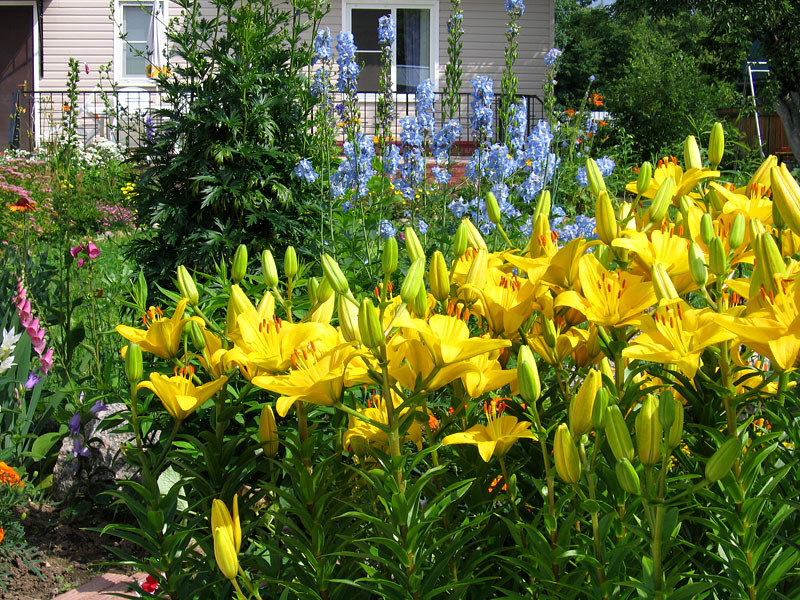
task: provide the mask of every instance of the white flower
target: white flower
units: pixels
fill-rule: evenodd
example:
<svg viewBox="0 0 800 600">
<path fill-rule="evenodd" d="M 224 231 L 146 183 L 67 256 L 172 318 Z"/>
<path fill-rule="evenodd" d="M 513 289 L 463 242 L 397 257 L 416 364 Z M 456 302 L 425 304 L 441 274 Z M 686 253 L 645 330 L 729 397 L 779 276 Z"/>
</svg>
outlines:
<svg viewBox="0 0 800 600">
<path fill-rule="evenodd" d="M 11 366 L 15 365 L 14 358 L 13 354 L 1 361 L 0 364 L 0 374 L 5 373 Z"/>
<path fill-rule="evenodd" d="M 23 333 L 16 334 L 15 330 L 12 327 L 11 331 L 3 329 L 3 337 L 2 342 L 0 345 L 0 359 L 4 359 L 13 353 L 16 345 Z"/>
</svg>

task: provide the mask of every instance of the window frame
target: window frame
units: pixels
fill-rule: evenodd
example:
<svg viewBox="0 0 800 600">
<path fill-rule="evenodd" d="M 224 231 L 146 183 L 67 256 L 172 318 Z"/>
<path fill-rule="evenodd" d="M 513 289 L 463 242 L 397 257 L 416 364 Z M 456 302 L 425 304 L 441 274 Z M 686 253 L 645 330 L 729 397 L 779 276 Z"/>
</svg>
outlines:
<svg viewBox="0 0 800 600">
<path fill-rule="evenodd" d="M 138 7 L 148 11 L 152 4 L 152 0 L 114 0 L 114 81 L 119 85 L 124 86 L 147 87 L 156 87 L 158 81 L 148 77 L 146 73 L 140 75 L 126 76 L 124 64 L 127 42 L 122 36 L 124 21 L 124 6 L 131 6 Z M 161 4 L 162 18 L 166 26 L 169 20 L 169 0 L 160 0 Z"/>
<path fill-rule="evenodd" d="M 440 65 L 439 58 L 440 51 L 439 42 L 439 17 L 440 5 L 439 0 L 403 0 L 383 3 L 369 0 L 342 0 L 342 31 L 352 31 L 352 9 L 363 9 L 389 10 L 396 24 L 398 9 L 428 9 L 430 13 L 430 78 L 433 83 L 433 92 L 439 92 L 439 69 Z M 392 62 L 391 69 L 392 91 L 397 92 L 397 74 L 396 70 L 397 58 L 397 44 L 396 39 L 392 46 Z M 413 97 L 415 92 L 400 92 Z"/>
</svg>

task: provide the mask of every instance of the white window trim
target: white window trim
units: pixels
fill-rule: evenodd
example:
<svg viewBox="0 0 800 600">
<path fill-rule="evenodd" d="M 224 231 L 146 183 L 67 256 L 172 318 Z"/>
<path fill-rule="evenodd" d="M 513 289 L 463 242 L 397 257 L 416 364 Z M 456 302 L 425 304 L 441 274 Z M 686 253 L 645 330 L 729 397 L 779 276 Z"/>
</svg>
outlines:
<svg viewBox="0 0 800 600">
<path fill-rule="evenodd" d="M 439 56 L 440 52 L 439 39 L 439 0 L 400 0 L 382 3 L 368 0 L 342 0 L 342 30 L 352 32 L 351 9 L 369 9 L 390 10 L 396 22 L 396 8 L 426 8 L 430 10 L 431 79 L 433 83 L 433 88 L 436 93 L 439 89 Z M 391 68 L 392 90 L 396 92 L 396 41 L 392 48 L 392 64 Z"/>
<path fill-rule="evenodd" d="M 134 87 L 155 88 L 157 84 L 156 80 L 149 78 L 146 75 L 123 77 L 123 62 L 125 58 L 124 53 L 126 41 L 121 38 L 123 13 L 122 8 L 123 5 L 138 5 L 148 10 L 152 4 L 152 0 L 114 0 L 114 53 L 113 70 L 114 80 L 117 85 L 124 87 Z M 162 0 L 162 19 L 166 25 L 169 21 L 169 0 Z"/>
</svg>

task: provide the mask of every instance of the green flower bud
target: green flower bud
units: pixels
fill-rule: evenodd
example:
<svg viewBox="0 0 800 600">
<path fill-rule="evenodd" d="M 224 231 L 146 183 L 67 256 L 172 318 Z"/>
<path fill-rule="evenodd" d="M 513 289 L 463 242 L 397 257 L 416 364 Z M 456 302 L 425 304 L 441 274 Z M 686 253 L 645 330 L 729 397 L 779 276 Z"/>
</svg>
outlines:
<svg viewBox="0 0 800 600">
<path fill-rule="evenodd" d="M 718 236 L 713 236 L 709 245 L 709 270 L 718 277 L 726 277 L 728 270 L 727 258 L 722 241 Z"/>
<path fill-rule="evenodd" d="M 750 220 L 749 224 L 749 228 L 750 236 L 751 243 L 754 243 L 753 240 L 757 240 L 758 236 L 766 231 L 766 230 L 763 224 L 758 218 L 755 217 Z"/>
<path fill-rule="evenodd" d="M 613 404 L 608 407 L 606 412 L 605 427 L 606 437 L 611 448 L 612 452 L 617 460 L 625 458 L 632 460 L 634 456 L 634 450 L 629 430 L 617 404 Z"/>
<path fill-rule="evenodd" d="M 581 473 L 581 463 L 577 448 L 573 440 L 567 425 L 562 423 L 558 427 L 556 431 L 554 445 L 554 460 L 559 477 L 565 482 L 571 484 L 577 483 L 580 479 Z"/>
<path fill-rule="evenodd" d="M 656 297 L 660 304 L 671 302 L 679 298 L 677 291 L 670 277 L 662 263 L 655 263 L 651 268 L 651 275 Z"/>
<path fill-rule="evenodd" d="M 279 448 L 278 431 L 275 416 L 272 408 L 270 404 L 265 404 L 260 415 L 258 430 L 258 437 L 266 456 L 273 458 L 276 456 Z"/>
<path fill-rule="evenodd" d="M 637 179 L 637 194 L 642 195 L 649 189 L 652 177 L 653 168 L 651 162 L 645 161 L 641 165 Z"/>
<path fill-rule="evenodd" d="M 125 373 L 128 380 L 132 386 L 140 382 L 143 376 L 143 368 L 142 351 L 139 345 L 135 343 L 129 343 L 125 355 Z"/>
<path fill-rule="evenodd" d="M 744 215 L 742 213 L 738 213 L 734 219 L 729 234 L 729 245 L 732 250 L 738 249 L 744 241 L 744 237 L 746 222 Z"/>
<path fill-rule="evenodd" d="M 693 169 L 699 169 L 703 167 L 701 155 L 696 139 L 694 136 L 689 135 L 685 140 L 684 145 L 684 163 L 686 170 Z"/>
<path fill-rule="evenodd" d="M 412 300 L 409 305 L 412 315 L 413 315 L 419 318 L 426 318 L 427 306 L 428 295 L 424 283 L 421 283 L 416 296 Z"/>
<path fill-rule="evenodd" d="M 288 246 L 285 253 L 284 260 L 284 270 L 286 277 L 290 280 L 294 278 L 298 271 L 298 262 L 296 252 L 293 246 Z"/>
<path fill-rule="evenodd" d="M 334 292 L 334 290 L 327 277 L 323 277 L 316 291 L 317 298 L 317 302 L 322 303 L 329 299 Z"/>
<path fill-rule="evenodd" d="M 596 163 L 593 159 L 588 158 L 586 162 L 586 173 L 590 191 L 595 198 L 599 197 L 600 192 L 607 190 L 600 170 Z"/>
<path fill-rule="evenodd" d="M 541 315 L 542 331 L 542 335 L 545 342 L 550 348 L 555 348 L 557 343 L 557 333 L 554 322 L 543 314 Z"/>
<path fill-rule="evenodd" d="M 670 390 L 666 390 L 661 393 L 658 405 L 658 415 L 660 422 L 665 429 L 667 429 L 671 426 L 675 419 L 675 407 L 673 403 L 674 396 L 672 394 Z"/>
<path fill-rule="evenodd" d="M 246 245 L 240 244 L 235 252 L 231 269 L 231 276 L 233 283 L 238 284 L 245 276 L 248 264 L 248 254 Z"/>
<path fill-rule="evenodd" d="M 706 285 L 708 278 L 708 271 L 705 262 L 705 256 L 702 250 L 698 244 L 694 242 L 690 244 L 688 256 L 689 269 L 694 282 L 701 287 Z"/>
<path fill-rule="evenodd" d="M 545 218 L 549 218 L 551 207 L 551 192 L 547 189 L 540 191 L 532 219 L 535 222 L 538 217 L 542 214 Z"/>
<path fill-rule="evenodd" d="M 358 311 L 358 328 L 361 334 L 361 339 L 365 346 L 371 349 L 377 348 L 384 343 L 384 336 L 380 322 L 378 312 L 370 299 L 365 297 L 362 301 Z"/>
<path fill-rule="evenodd" d="M 708 213 L 704 213 L 701 218 L 700 227 L 701 238 L 707 247 L 709 245 L 711 240 L 715 235 L 712 216 Z"/>
<path fill-rule="evenodd" d="M 198 351 L 202 351 L 205 347 L 206 343 L 200 325 L 196 322 L 190 321 L 186 327 L 193 346 Z"/>
<path fill-rule="evenodd" d="M 177 269 L 177 285 L 182 297 L 187 298 L 189 306 L 196 306 L 199 302 L 199 294 L 194 280 L 184 265 L 179 265 Z"/>
<path fill-rule="evenodd" d="M 521 345 L 518 353 L 517 362 L 517 372 L 520 395 L 524 401 L 530 405 L 535 405 L 541 394 L 541 384 L 537 366 L 532 351 L 528 345 Z"/>
<path fill-rule="evenodd" d="M 605 190 L 601 190 L 597 197 L 595 208 L 596 230 L 599 239 L 610 246 L 614 240 L 618 237 L 619 228 L 611 199 Z"/>
<path fill-rule="evenodd" d="M 335 292 L 341 294 L 346 294 L 349 290 L 349 284 L 344 274 L 335 259 L 326 254 L 323 254 L 321 260 L 322 268 L 326 278 Z"/>
<path fill-rule="evenodd" d="M 273 256 L 271 250 L 264 250 L 261 257 L 262 271 L 262 279 L 265 285 L 269 289 L 274 289 L 278 283 L 278 276 L 277 267 Z"/>
<path fill-rule="evenodd" d="M 786 223 L 784 220 L 777 203 L 776 204 L 773 200 L 772 205 L 772 214 L 773 224 L 779 231 L 786 227 Z"/>
<path fill-rule="evenodd" d="M 600 387 L 596 396 L 593 408 L 592 417 L 592 427 L 596 429 L 604 427 L 607 413 L 607 409 L 611 401 L 610 392 L 604 387 Z"/>
<path fill-rule="evenodd" d="M 468 231 L 466 223 L 462 221 L 456 231 L 453 240 L 453 255 L 456 260 L 462 257 L 466 251 L 468 246 Z"/>
<path fill-rule="evenodd" d="M 310 306 L 316 305 L 318 298 L 318 289 L 320 284 L 319 281 L 316 277 L 310 277 L 307 282 L 307 292 Z"/>
<path fill-rule="evenodd" d="M 336 300 L 339 325 L 343 336 L 347 342 L 362 342 L 362 338 L 360 334 L 359 319 L 359 310 L 357 306 L 343 295 L 339 295 Z"/>
<path fill-rule="evenodd" d="M 590 431 L 592 427 L 594 406 L 597 394 L 602 384 L 602 377 L 599 371 L 591 369 L 588 373 L 577 394 L 572 397 L 569 407 L 568 416 L 569 420 L 570 430 L 575 438 L 579 438 Z"/>
<path fill-rule="evenodd" d="M 489 191 L 486 196 L 486 208 L 489 220 L 496 225 L 500 223 L 501 215 L 499 207 L 498 202 L 493 192 Z"/>
<path fill-rule="evenodd" d="M 741 455 L 741 443 L 740 439 L 735 437 L 727 439 L 707 462 L 705 470 L 705 477 L 709 482 L 714 483 L 726 475 L 731 469 L 736 461 Z"/>
<path fill-rule="evenodd" d="M 650 393 L 646 398 L 635 421 L 637 449 L 640 461 L 645 465 L 651 466 L 657 464 L 661 458 L 661 446 L 663 435 L 663 428 L 658 417 L 658 399 Z"/>
<path fill-rule="evenodd" d="M 666 444 L 669 451 L 671 451 L 679 445 L 683 437 L 684 417 L 684 405 L 677 399 L 672 397 L 668 400 L 673 404 L 674 420 L 668 430 L 666 438 Z"/>
<path fill-rule="evenodd" d="M 604 245 L 598 245 L 594 247 L 594 252 L 595 256 L 602 265 L 608 269 L 610 268 L 613 255 L 611 251 L 608 246 Z"/>
<path fill-rule="evenodd" d="M 412 227 L 409 226 L 405 228 L 405 247 L 410 260 L 412 263 L 419 258 L 425 258 L 425 254 L 418 237 L 416 233 Z"/>
<path fill-rule="evenodd" d="M 661 221 L 667 213 L 668 209 L 671 204 L 675 186 L 675 183 L 672 177 L 667 177 L 662 183 L 658 189 L 648 211 L 650 223 L 657 223 Z"/>
<path fill-rule="evenodd" d="M 713 210 L 715 214 L 719 214 L 723 209 L 725 202 L 724 197 L 715 189 L 712 188 L 707 190 L 706 197 L 710 203 Z"/>
<path fill-rule="evenodd" d="M 413 302 L 423 284 L 423 277 L 425 266 L 425 260 L 422 258 L 417 258 L 411 265 L 401 286 L 400 294 L 403 301 L 409 305 Z"/>
<path fill-rule="evenodd" d="M 719 122 L 715 122 L 711 131 L 708 150 L 708 158 L 712 169 L 716 170 L 722 160 L 724 152 L 724 132 L 722 124 Z"/>
<path fill-rule="evenodd" d="M 443 254 L 437 250 L 432 256 L 429 273 L 429 283 L 432 295 L 439 301 L 444 302 L 450 297 L 450 274 Z"/>
<path fill-rule="evenodd" d="M 382 268 L 384 277 L 389 278 L 398 269 L 398 244 L 395 237 L 389 237 L 384 244 L 382 258 Z"/>
<path fill-rule="evenodd" d="M 637 495 L 641 495 L 641 487 L 639 477 L 635 469 L 631 463 L 627 458 L 623 458 L 615 464 L 615 472 L 619 483 L 623 490 L 630 494 Z"/>
</svg>

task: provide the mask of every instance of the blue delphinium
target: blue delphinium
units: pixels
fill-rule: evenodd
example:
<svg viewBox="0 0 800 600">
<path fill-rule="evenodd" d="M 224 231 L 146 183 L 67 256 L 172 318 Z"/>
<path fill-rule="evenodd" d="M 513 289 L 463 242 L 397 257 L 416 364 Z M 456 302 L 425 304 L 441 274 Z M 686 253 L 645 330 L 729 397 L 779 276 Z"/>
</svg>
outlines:
<svg viewBox="0 0 800 600">
<path fill-rule="evenodd" d="M 426 142 L 433 136 L 433 132 L 435 125 L 435 118 L 433 84 L 432 80 L 428 78 L 421 82 L 416 89 L 416 116 L 420 129 L 423 133 Z"/>
<path fill-rule="evenodd" d="M 384 173 L 391 175 L 395 175 L 398 171 L 401 157 L 399 149 L 396 145 L 391 144 L 385 148 L 383 159 L 383 167 Z"/>
<path fill-rule="evenodd" d="M 448 207 L 455 217 L 457 219 L 462 219 L 469 209 L 469 205 L 461 195 L 457 199 L 453 199 L 449 204 Z"/>
<path fill-rule="evenodd" d="M 399 168 L 399 177 L 395 182 L 395 186 L 403 195 L 409 201 L 413 199 L 417 189 L 423 185 L 426 171 L 426 160 L 422 153 L 421 147 L 416 146 L 412 146 L 403 148 L 403 160 Z"/>
<path fill-rule="evenodd" d="M 544 58 L 545 65 L 549 67 L 554 65 L 558 58 L 562 55 L 562 51 L 557 48 L 551 48 L 547 53 Z"/>
<path fill-rule="evenodd" d="M 378 228 L 378 233 L 382 239 L 387 239 L 391 237 L 395 237 L 397 231 L 393 224 L 389 220 L 383 219 L 385 220 L 380 221 Z"/>
<path fill-rule="evenodd" d="M 314 42 L 314 55 L 312 59 L 312 66 L 320 62 L 320 66 L 315 70 L 311 90 L 316 97 L 322 99 L 326 105 L 330 101 L 331 91 L 332 42 L 329 27 L 317 32 Z"/>
<path fill-rule="evenodd" d="M 492 137 L 493 111 L 491 107 L 494 97 L 492 78 L 487 76 L 477 76 L 472 80 L 473 90 L 473 100 L 471 104 L 473 112 L 470 120 L 473 130 L 473 136 L 478 145 Z"/>
<path fill-rule="evenodd" d="M 453 119 L 442 125 L 434 134 L 433 141 L 433 156 L 439 164 L 443 164 L 448 160 L 451 147 L 459 138 L 461 134 L 461 125 L 457 120 Z"/>
<path fill-rule="evenodd" d="M 427 234 L 428 230 L 429 230 L 429 226 L 424 220 L 420 219 L 419 219 L 417 224 L 417 228 L 420 234 L 423 235 Z"/>
<path fill-rule="evenodd" d="M 505 0 L 505 7 L 506 11 L 510 14 L 515 13 L 519 16 L 524 15 L 525 5 L 523 0 Z"/>
<path fill-rule="evenodd" d="M 613 171 L 615 167 L 615 162 L 611 159 L 607 157 L 602 157 L 595 161 L 602 176 L 605 177 L 609 176 Z M 581 188 L 588 186 L 588 179 L 586 169 L 586 167 L 579 167 L 576 177 L 576 180 Z"/>
<path fill-rule="evenodd" d="M 332 59 L 332 38 L 330 33 L 330 29 L 326 27 L 327 28 L 318 30 L 314 40 L 313 47 L 314 55 L 312 59 L 312 67 L 318 62 L 324 62 Z"/>
<path fill-rule="evenodd" d="M 337 84 L 337 88 L 340 93 L 349 94 L 355 94 L 357 90 L 357 86 L 360 68 L 356 60 L 356 48 L 352 33 L 343 31 L 338 34 L 336 48 L 338 53 L 337 64 L 339 68 L 339 76 Z"/>
<path fill-rule="evenodd" d="M 295 177 L 308 183 L 312 183 L 318 178 L 318 174 L 314 169 L 312 165 L 308 159 L 302 158 L 293 171 Z"/>
<path fill-rule="evenodd" d="M 396 25 L 390 14 L 379 17 L 378 24 L 378 42 L 381 47 L 390 46 L 393 44 L 396 38 Z"/>
<path fill-rule="evenodd" d="M 509 122 L 509 130 L 508 135 L 509 145 L 512 150 L 520 149 L 524 146 L 527 127 L 528 116 L 524 101 L 520 101 L 516 104 L 511 106 L 511 112 Z"/>
<path fill-rule="evenodd" d="M 435 179 L 439 184 L 444 185 L 448 184 L 451 178 L 451 173 L 445 168 L 438 165 L 432 168 L 432 173 Z"/>
<path fill-rule="evenodd" d="M 331 193 L 333 198 L 341 198 L 348 190 L 355 189 L 358 197 L 365 197 L 368 191 L 367 186 L 370 179 L 374 174 L 374 168 L 371 161 L 374 156 L 374 146 L 372 137 L 359 131 L 356 135 L 356 144 L 349 140 L 345 141 L 343 145 L 344 160 L 340 163 L 338 169 L 331 175 Z"/>
</svg>

